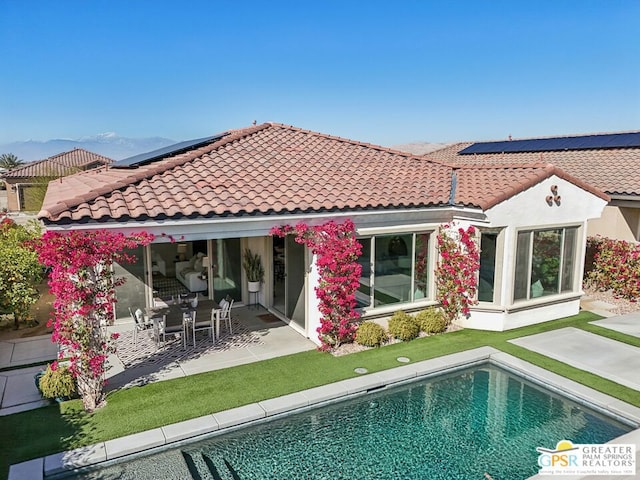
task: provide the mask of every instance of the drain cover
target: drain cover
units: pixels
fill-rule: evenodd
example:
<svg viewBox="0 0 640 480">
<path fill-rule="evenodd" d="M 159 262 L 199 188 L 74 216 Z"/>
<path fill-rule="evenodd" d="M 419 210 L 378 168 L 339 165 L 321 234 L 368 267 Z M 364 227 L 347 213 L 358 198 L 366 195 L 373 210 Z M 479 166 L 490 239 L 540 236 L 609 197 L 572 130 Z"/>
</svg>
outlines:
<svg viewBox="0 0 640 480">
<path fill-rule="evenodd" d="M 406 363 L 410 362 L 410 359 L 407 357 L 399 357 L 398 356 L 397 361 L 402 363 Z"/>
<path fill-rule="evenodd" d="M 358 374 L 364 374 L 368 373 L 368 371 L 367 369 L 362 367 L 359 367 L 354 369 L 354 372 Z"/>
</svg>

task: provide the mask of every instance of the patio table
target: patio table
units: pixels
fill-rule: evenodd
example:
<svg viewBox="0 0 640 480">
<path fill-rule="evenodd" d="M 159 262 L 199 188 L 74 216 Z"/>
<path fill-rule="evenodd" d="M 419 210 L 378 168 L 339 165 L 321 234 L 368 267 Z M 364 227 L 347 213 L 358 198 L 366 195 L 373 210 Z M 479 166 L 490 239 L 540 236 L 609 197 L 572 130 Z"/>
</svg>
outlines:
<svg viewBox="0 0 640 480">
<path fill-rule="evenodd" d="M 201 315 L 210 315 L 212 310 L 220 308 L 216 301 L 210 300 L 201 300 L 196 308 L 193 308 L 189 302 L 175 304 L 159 307 L 151 307 L 147 308 L 147 313 L 149 317 L 154 323 L 154 331 L 158 333 L 158 323 L 164 315 L 165 321 L 165 333 L 175 333 L 182 332 L 183 336 L 183 345 L 186 348 L 189 331 L 192 327 L 192 312 L 197 312 L 196 319 Z M 156 342 L 159 343 L 159 336 L 156 334 Z M 218 318 L 218 325 L 216 325 L 219 332 L 219 315 Z"/>
</svg>

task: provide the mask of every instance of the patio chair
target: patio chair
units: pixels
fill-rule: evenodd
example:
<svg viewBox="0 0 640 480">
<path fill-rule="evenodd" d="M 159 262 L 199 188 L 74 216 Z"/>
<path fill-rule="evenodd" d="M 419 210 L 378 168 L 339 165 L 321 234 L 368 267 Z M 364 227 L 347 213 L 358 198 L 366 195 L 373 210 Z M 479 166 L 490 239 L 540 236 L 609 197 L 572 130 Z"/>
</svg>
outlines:
<svg viewBox="0 0 640 480">
<path fill-rule="evenodd" d="M 183 312 L 183 326 L 182 324 L 183 332 L 183 348 L 186 349 L 188 340 L 189 333 L 195 323 L 196 319 L 196 311 L 189 310 Z M 195 345 L 195 335 L 194 337 L 194 347 Z"/>
<path fill-rule="evenodd" d="M 161 336 L 162 338 L 162 344 L 166 343 L 166 314 L 164 314 L 160 317 L 153 317 L 152 320 L 153 321 L 154 337 L 156 341 L 156 345 L 158 348 L 160 341 Z"/>
<path fill-rule="evenodd" d="M 211 318 L 212 326 L 215 326 L 214 333 L 214 342 L 219 341 L 220 333 L 220 320 L 222 316 L 222 308 L 213 308 L 211 311 Z"/>
<path fill-rule="evenodd" d="M 144 321 L 144 315 L 141 309 L 136 309 L 135 314 L 129 306 L 129 311 L 132 319 L 134 323 L 134 346 L 137 345 L 137 341 L 138 333 L 145 330 L 147 327 Z"/>
<path fill-rule="evenodd" d="M 221 317 L 222 321 L 226 323 L 229 334 L 232 334 L 231 315 L 231 309 L 235 300 L 231 299 L 228 301 L 224 300 L 220 302 L 221 310 Z"/>
<path fill-rule="evenodd" d="M 212 314 L 212 318 L 204 321 L 196 322 L 195 319 L 196 313 L 197 312 L 193 311 L 192 331 L 194 347 L 196 346 L 196 342 L 195 335 L 197 331 L 209 330 L 209 334 L 212 340 L 212 344 L 215 344 L 214 318 Z"/>
</svg>

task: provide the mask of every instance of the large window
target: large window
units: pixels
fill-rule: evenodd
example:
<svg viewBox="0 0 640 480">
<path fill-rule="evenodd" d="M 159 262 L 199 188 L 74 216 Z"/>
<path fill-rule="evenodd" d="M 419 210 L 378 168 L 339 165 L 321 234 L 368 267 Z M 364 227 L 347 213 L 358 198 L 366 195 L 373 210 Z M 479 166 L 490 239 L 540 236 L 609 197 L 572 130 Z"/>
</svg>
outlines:
<svg viewBox="0 0 640 480">
<path fill-rule="evenodd" d="M 358 307 L 381 306 L 415 301 L 427 297 L 429 293 L 429 249 L 430 233 L 408 233 L 404 234 L 384 235 L 358 239 L 362 245 L 362 253 L 358 260 L 362 267 L 362 272 L 357 297 Z"/>
<path fill-rule="evenodd" d="M 231 238 L 220 240 L 212 240 L 212 261 L 214 298 L 218 303 L 228 295 L 237 301 L 241 298 L 241 243 L 239 238 Z"/>
<path fill-rule="evenodd" d="M 485 302 L 494 302 L 496 260 L 496 255 L 498 239 L 498 233 L 490 232 L 481 232 L 480 255 L 480 262 L 478 284 L 478 300 Z"/>
<path fill-rule="evenodd" d="M 577 227 L 518 232 L 516 257 L 514 291 L 514 300 L 523 300 L 546 296 L 574 290 L 574 278 L 577 231 Z"/>
<path fill-rule="evenodd" d="M 138 308 L 144 309 L 145 305 L 145 283 L 144 260 L 144 248 L 140 246 L 133 249 L 126 249 L 125 253 L 135 256 L 136 260 L 134 263 L 121 263 L 123 264 L 114 263 L 114 273 L 117 278 L 123 277 L 126 280 L 124 284 L 116 287 L 116 295 L 118 300 L 115 306 L 115 314 L 116 318 L 125 318 L 130 317 L 129 308 L 134 311 Z"/>
</svg>

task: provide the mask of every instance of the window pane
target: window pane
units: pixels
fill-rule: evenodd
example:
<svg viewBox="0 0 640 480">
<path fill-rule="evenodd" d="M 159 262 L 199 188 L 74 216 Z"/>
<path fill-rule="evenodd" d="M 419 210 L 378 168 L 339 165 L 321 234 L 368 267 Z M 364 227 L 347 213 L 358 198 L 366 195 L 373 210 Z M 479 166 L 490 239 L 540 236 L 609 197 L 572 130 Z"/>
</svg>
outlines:
<svg viewBox="0 0 640 480">
<path fill-rule="evenodd" d="M 371 265 L 371 238 L 358 239 L 362 247 L 360 258 L 359 256 L 358 261 L 362 268 L 358 291 L 356 293 L 356 308 L 363 308 L 371 305 L 370 297 L 371 295 L 370 285 Z"/>
<path fill-rule="evenodd" d="M 414 300 L 417 300 L 428 297 L 429 289 L 429 270 L 428 262 L 430 233 L 421 233 L 416 234 L 415 253 L 415 269 L 414 278 L 415 282 L 414 291 Z"/>
<path fill-rule="evenodd" d="M 572 228 L 568 229 L 565 229 L 565 234 L 563 256 L 562 285 L 561 292 L 573 291 L 574 287 L 573 284 L 575 260 L 575 248 L 577 232 L 577 228 Z"/>
<path fill-rule="evenodd" d="M 530 255 L 529 248 L 531 232 L 519 232 L 517 237 L 516 258 L 514 286 L 514 300 L 527 299 L 529 272 L 529 261 Z"/>
<path fill-rule="evenodd" d="M 494 299 L 494 279 L 496 259 L 497 233 L 481 233 L 481 245 L 478 290 L 478 301 L 492 302 Z"/>
<path fill-rule="evenodd" d="M 241 243 L 239 238 L 231 238 L 233 239 L 212 240 L 212 257 L 214 299 L 217 303 L 228 295 L 237 302 L 241 297 Z"/>
<path fill-rule="evenodd" d="M 555 294 L 559 293 L 560 253 L 562 234 L 562 230 L 548 230 L 534 232 L 532 261 L 531 284 L 531 298 L 535 297 Z"/>
<path fill-rule="evenodd" d="M 375 267 L 374 286 L 374 306 L 378 306 L 410 301 L 411 297 L 412 251 L 412 234 L 399 235 L 375 236 L 375 258 L 374 263 Z"/>
<path fill-rule="evenodd" d="M 133 311 L 139 308 L 144 310 L 145 306 L 145 285 L 144 256 L 143 247 L 137 247 L 134 249 L 125 249 L 124 252 L 130 255 L 135 255 L 137 261 L 133 264 L 125 263 L 120 264 L 114 263 L 114 273 L 117 278 L 124 277 L 126 280 L 124 284 L 115 288 L 118 301 L 115 305 L 115 312 L 116 318 L 126 318 L 130 317 L 129 308 Z"/>
</svg>

